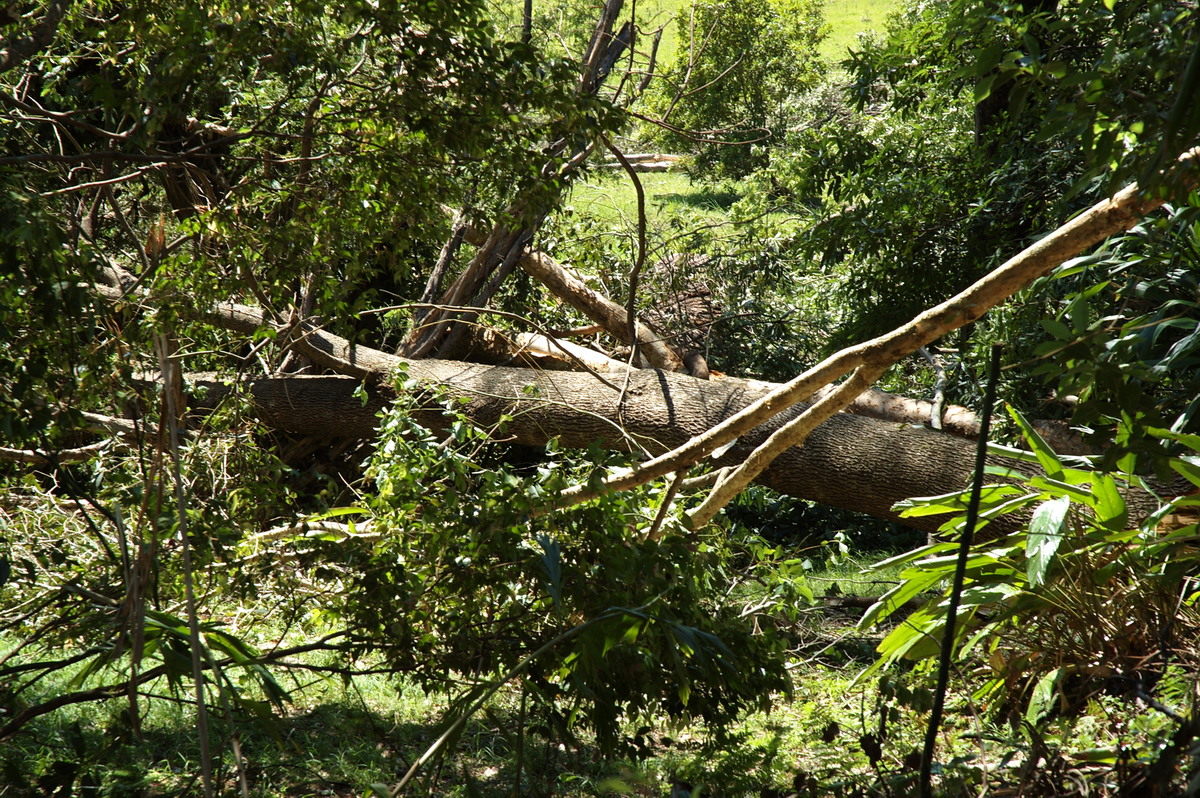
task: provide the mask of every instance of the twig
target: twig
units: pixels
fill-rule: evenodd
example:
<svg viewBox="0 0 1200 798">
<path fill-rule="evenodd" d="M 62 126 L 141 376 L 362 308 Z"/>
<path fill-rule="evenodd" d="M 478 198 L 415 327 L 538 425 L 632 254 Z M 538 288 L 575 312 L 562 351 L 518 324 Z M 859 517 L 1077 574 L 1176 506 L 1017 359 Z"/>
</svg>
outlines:
<svg viewBox="0 0 1200 798">
<path fill-rule="evenodd" d="M 1001 345 L 995 344 L 992 349 L 989 376 L 983 404 L 980 433 L 976 449 L 975 472 L 961 538 L 952 586 L 949 597 L 936 685 L 923 750 L 920 773 L 921 798 L 932 798 L 932 767 L 938 733 L 944 708 L 950 668 L 954 653 L 955 631 L 958 610 L 965 579 L 966 567 L 977 519 L 985 473 L 988 434 L 1000 370 Z"/>
<path fill-rule="evenodd" d="M 214 798 L 215 792 L 213 780 L 208 721 L 204 685 L 204 671 L 193 575 L 193 567 L 187 521 L 187 504 L 183 481 L 179 450 L 177 393 L 176 389 L 181 378 L 168 336 L 160 333 L 156 338 L 163 378 L 170 453 L 174 481 L 178 531 L 181 545 L 185 595 L 197 709 L 197 731 L 200 749 L 202 781 L 206 798 Z"/>
<path fill-rule="evenodd" d="M 637 292 L 641 272 L 644 266 L 646 251 L 646 214 L 644 189 L 633 167 L 622 152 L 605 136 L 601 133 L 600 140 L 618 160 L 629 176 L 636 191 L 638 219 L 638 248 L 635 263 L 629 275 L 629 295 L 626 308 L 627 322 L 627 333 L 636 356 L 638 346 L 636 304 Z"/>
<path fill-rule="evenodd" d="M 662 536 L 660 530 L 666 515 L 676 495 L 679 488 L 684 481 L 686 471 L 681 471 L 676 474 L 669 487 L 651 527 L 646 536 L 646 541 L 658 541 Z"/>
</svg>

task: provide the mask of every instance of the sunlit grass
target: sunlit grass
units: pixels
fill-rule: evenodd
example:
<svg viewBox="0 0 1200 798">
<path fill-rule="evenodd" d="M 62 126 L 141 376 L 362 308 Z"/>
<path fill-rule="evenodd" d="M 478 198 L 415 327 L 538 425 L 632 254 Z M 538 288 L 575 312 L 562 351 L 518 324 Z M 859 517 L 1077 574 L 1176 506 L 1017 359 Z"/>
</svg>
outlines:
<svg viewBox="0 0 1200 798">
<path fill-rule="evenodd" d="M 849 49 L 857 45 L 860 35 L 867 34 L 883 35 L 887 16 L 901 7 L 901 0 L 826 0 L 825 13 L 831 31 L 821 47 L 821 56 L 835 64 L 845 58 Z"/>
<path fill-rule="evenodd" d="M 691 215 L 700 220 L 709 220 L 726 216 L 729 208 L 740 197 L 732 188 L 693 182 L 689 176 L 681 172 L 639 174 L 639 178 L 645 195 L 647 215 L 652 218 L 660 218 L 672 215 Z M 624 227 L 637 222 L 637 192 L 628 176 L 618 171 L 592 177 L 574 187 L 568 205 L 578 214 Z"/>
</svg>

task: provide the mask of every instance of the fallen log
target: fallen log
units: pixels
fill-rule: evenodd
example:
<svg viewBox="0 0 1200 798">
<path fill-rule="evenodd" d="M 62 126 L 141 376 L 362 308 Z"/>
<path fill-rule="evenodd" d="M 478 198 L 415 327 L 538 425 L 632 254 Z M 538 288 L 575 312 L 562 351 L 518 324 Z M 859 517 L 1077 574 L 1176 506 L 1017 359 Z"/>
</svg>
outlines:
<svg viewBox="0 0 1200 798">
<path fill-rule="evenodd" d="M 633 370 L 623 392 L 582 373 L 488 366 L 454 361 L 424 360 L 403 362 L 404 372 L 424 389 L 441 393 L 477 425 L 490 428 L 509 416 L 503 435 L 522 444 L 543 445 L 553 438 L 572 448 L 595 444 L 656 455 L 677 446 L 732 415 L 762 396 L 757 390 L 655 370 Z M 945 518 L 929 517 L 901 520 L 891 507 L 901 499 L 959 491 L 967 484 L 973 465 L 973 444 L 969 439 L 915 426 L 891 423 L 845 413 L 836 415 L 815 430 L 802 447 L 792 447 L 769 466 L 756 481 L 789 495 L 874 516 L 933 532 Z M 373 438 L 382 413 L 399 394 L 379 373 L 367 381 L 345 376 L 294 376 L 252 379 L 237 384 L 207 377 L 189 378 L 195 411 L 214 407 L 236 390 L 244 392 L 258 418 L 269 427 L 311 436 Z M 737 464 L 772 432 L 804 409 L 802 404 L 765 423 L 710 462 L 715 467 Z M 1133 488 L 1125 493 L 1133 517 L 1144 517 L 1159 506 L 1154 496 Z M 444 429 L 448 422 L 437 402 L 427 402 L 416 414 L 417 421 L 434 429 Z M 1001 457 L 990 462 L 1028 472 L 1029 465 Z M 1003 519 L 992 532 L 1011 529 L 1015 521 Z M 365 383 L 367 401 L 357 393 Z"/>
</svg>

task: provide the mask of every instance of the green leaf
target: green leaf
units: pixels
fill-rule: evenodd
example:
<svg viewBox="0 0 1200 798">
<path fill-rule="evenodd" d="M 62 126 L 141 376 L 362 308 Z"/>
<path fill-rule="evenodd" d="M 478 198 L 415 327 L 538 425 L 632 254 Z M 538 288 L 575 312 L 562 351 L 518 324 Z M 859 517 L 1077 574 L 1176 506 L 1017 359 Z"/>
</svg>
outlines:
<svg viewBox="0 0 1200 798">
<path fill-rule="evenodd" d="M 1037 723 L 1040 719 L 1050 712 L 1055 702 L 1055 688 L 1062 674 L 1062 668 L 1056 668 L 1044 674 L 1034 687 L 1025 715 L 1026 721 L 1032 725 Z"/>
<path fill-rule="evenodd" d="M 333 508 L 326 511 L 309 516 L 306 520 L 311 523 L 341 517 L 348 515 L 366 515 L 369 511 L 363 508 L 350 506 Z"/>
<path fill-rule="evenodd" d="M 917 549 L 888 558 L 873 565 L 869 570 L 873 572 L 900 566 L 925 557 L 935 556 L 947 551 L 957 550 L 957 543 L 942 542 L 921 547 Z"/>
<path fill-rule="evenodd" d="M 1063 464 L 1053 450 L 1020 412 L 1011 405 L 1007 405 L 1007 409 L 1021 431 L 1048 477 L 1060 480 L 1064 480 Z"/>
<path fill-rule="evenodd" d="M 1064 62 L 1056 60 L 1047 62 L 1043 66 L 1043 70 L 1056 79 L 1061 79 L 1067 75 L 1069 68 Z"/>
<path fill-rule="evenodd" d="M 993 85 L 1000 73 L 993 72 L 984 76 L 976 83 L 975 90 L 975 103 L 979 103 L 985 100 L 991 93 Z"/>
<path fill-rule="evenodd" d="M 1192 458 L 1179 458 L 1170 460 L 1170 466 L 1178 473 L 1196 486 L 1200 486 L 1200 464 L 1196 463 Z"/>
<path fill-rule="evenodd" d="M 962 592 L 960 607 L 971 607 L 998 604 L 1020 593 L 1020 588 L 1007 584 L 991 584 L 989 585 L 973 585 Z"/>
<path fill-rule="evenodd" d="M 1055 498 L 1066 497 L 1091 507 L 1094 503 L 1092 492 L 1084 488 L 1066 481 L 1042 477 L 1034 477 L 1029 480 L 1029 485 L 1047 495 Z"/>
<path fill-rule="evenodd" d="M 981 506 L 977 520 L 976 532 L 986 526 L 991 520 L 1010 513 L 1018 511 L 1039 498 L 1039 493 L 1025 493 L 995 505 L 986 507 Z M 966 516 L 962 514 L 945 523 L 939 528 L 940 532 L 947 533 L 960 534 L 965 526 Z"/>
<path fill-rule="evenodd" d="M 951 576 L 953 572 L 951 568 L 923 569 L 914 568 L 903 571 L 900 577 L 900 584 L 886 593 L 864 613 L 859 623 L 859 628 L 868 628 L 889 616 L 911 599 L 922 593 L 935 587 L 941 582 Z"/>
<path fill-rule="evenodd" d="M 1062 321 L 1052 318 L 1046 318 L 1041 320 L 1041 325 L 1046 332 L 1060 341 L 1069 341 L 1074 340 L 1074 335 L 1070 329 Z"/>
<path fill-rule="evenodd" d="M 915 497 L 897 502 L 892 509 L 900 512 L 902 517 L 917 517 L 953 513 L 960 514 L 964 512 L 967 506 L 968 490 L 930 497 Z M 981 506 L 992 506 L 1009 496 L 1020 493 L 1019 489 L 1009 485 L 985 485 L 981 492 Z"/>
<path fill-rule="evenodd" d="M 1027 450 L 989 442 L 987 451 L 989 455 L 997 456 L 1024 462 L 1036 463 L 1040 461 L 1033 452 Z M 1091 457 L 1072 455 L 1058 455 L 1058 460 L 1063 464 L 1076 468 L 1090 471 L 1094 466 L 1095 458 Z M 987 468 L 995 468 L 994 465 Z"/>
<path fill-rule="evenodd" d="M 1027 564 L 1027 576 L 1031 585 L 1038 586 L 1044 584 L 1046 574 L 1063 538 L 1063 530 L 1065 518 L 1070 506 L 1070 499 L 1065 496 L 1042 503 L 1034 512 L 1029 525 L 1029 534 L 1026 542 Z"/>
<path fill-rule="evenodd" d="M 1098 474 L 1094 480 L 1092 493 L 1095 499 L 1094 509 L 1096 522 L 1107 530 L 1118 531 L 1122 530 L 1128 525 L 1128 514 L 1126 504 L 1115 479 L 1109 474 Z"/>
<path fill-rule="evenodd" d="M 1200 452 L 1200 435 L 1194 434 L 1176 432 L 1172 430 L 1161 428 L 1149 427 L 1146 432 L 1156 437 L 1169 439 L 1184 444 L 1196 452 Z"/>
<path fill-rule="evenodd" d="M 540 561 L 543 569 L 546 588 L 554 604 L 554 611 L 561 617 L 562 611 L 562 567 L 561 548 L 558 541 L 543 533 L 537 536 L 537 542 L 543 551 Z"/>
</svg>

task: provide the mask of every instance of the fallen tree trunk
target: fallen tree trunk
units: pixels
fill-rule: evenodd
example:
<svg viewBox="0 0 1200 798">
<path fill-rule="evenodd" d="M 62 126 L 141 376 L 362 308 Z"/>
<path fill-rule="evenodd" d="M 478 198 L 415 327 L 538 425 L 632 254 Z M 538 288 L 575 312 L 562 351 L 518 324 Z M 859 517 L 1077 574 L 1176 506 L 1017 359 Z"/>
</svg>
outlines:
<svg viewBox="0 0 1200 798">
<path fill-rule="evenodd" d="M 584 447 L 593 443 L 656 455 L 671 450 L 762 397 L 759 390 L 654 370 L 633 371 L 624 393 L 581 373 L 487 366 L 453 361 L 403 361 L 408 375 L 422 385 L 464 400 L 460 410 L 479 425 L 492 426 L 504 415 L 512 417 L 503 430 L 520 444 L 541 445 L 556 437 L 567 446 Z M 839 413 L 817 428 L 802 447 L 791 447 L 758 477 L 758 482 L 795 497 L 897 521 L 892 506 L 901 499 L 956 491 L 966 486 L 973 464 L 973 442 L 947 433 Z M 257 416 L 268 426 L 300 434 L 334 437 L 373 437 L 381 413 L 398 395 L 385 380 L 367 380 L 368 402 L 354 394 L 364 381 L 346 376 L 260 378 L 233 385 L 206 377 L 188 381 L 202 399 L 193 408 L 213 407 L 237 388 L 246 391 Z M 772 432 L 805 408 L 799 405 L 755 429 L 713 462 L 716 466 L 737 464 Z M 1150 494 L 1130 491 L 1131 516 L 1145 516 L 1158 505 Z M 438 405 L 431 403 L 416 416 L 421 423 L 436 429 L 447 423 Z M 907 526 L 934 531 L 944 518 L 926 517 L 903 520 Z M 1025 470 L 1026 464 L 995 457 L 994 462 Z"/>
<path fill-rule="evenodd" d="M 424 389 L 440 391 L 477 425 L 489 428 L 509 416 L 504 433 L 522 444 L 543 445 L 554 437 L 571 448 L 597 444 L 656 456 L 671 451 L 769 395 L 775 385 L 750 381 L 708 381 L 660 370 L 630 370 L 618 380 L 604 381 L 588 373 L 505 367 L 434 359 L 410 360 L 366 347 L 355 347 L 336 335 L 308 329 L 294 319 L 280 330 L 280 336 L 315 363 L 346 376 L 281 376 L 233 382 L 202 376 L 187 379 L 194 410 L 214 408 L 236 390 L 245 390 L 256 414 L 269 427 L 300 434 L 339 438 L 374 438 L 380 415 L 397 396 L 389 378 L 401 370 Z M 890 508 L 901 499 L 954 492 L 965 487 L 973 467 L 973 440 L 939 431 L 840 412 L 815 429 L 803 446 L 792 446 L 759 475 L 756 481 L 792 496 L 895 521 L 900 519 Z M 716 466 L 737 465 L 774 432 L 808 408 L 801 402 L 755 427 L 710 461 Z M 210 323 L 251 334 L 267 323 L 258 309 L 228 302 L 201 314 Z M 1157 508 L 1156 498 L 1142 491 L 1128 491 L 1131 517 L 1143 517 Z M 436 430 L 446 423 L 439 404 L 429 401 L 418 414 L 418 421 Z M 944 518 L 905 519 L 906 526 L 934 531 Z M 95 290 L 117 302 L 124 301 L 119 289 L 97 286 Z M 994 457 L 993 463 L 1028 472 L 1025 463 Z M 364 403 L 355 391 L 365 385 L 369 399 Z"/>
</svg>

